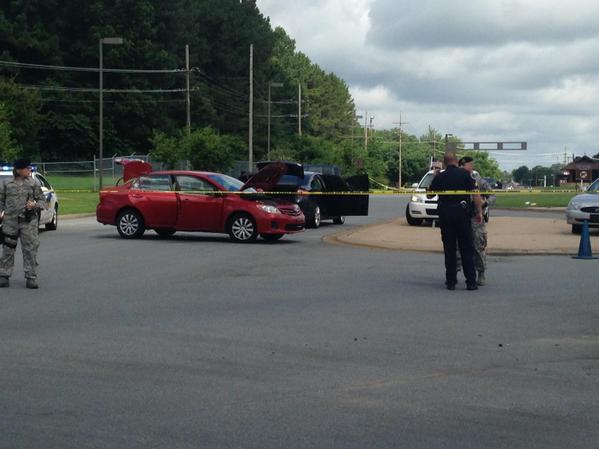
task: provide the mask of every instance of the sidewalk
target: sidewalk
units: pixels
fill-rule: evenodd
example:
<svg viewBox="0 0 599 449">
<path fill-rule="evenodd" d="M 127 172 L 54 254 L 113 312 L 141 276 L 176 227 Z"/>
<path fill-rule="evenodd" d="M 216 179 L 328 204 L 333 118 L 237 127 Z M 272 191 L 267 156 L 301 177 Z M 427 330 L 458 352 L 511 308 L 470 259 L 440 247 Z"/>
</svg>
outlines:
<svg viewBox="0 0 599 449">
<path fill-rule="evenodd" d="M 571 226 L 567 224 L 565 219 L 546 218 L 492 217 L 487 225 L 488 237 L 487 255 L 577 255 L 581 235 L 571 234 Z M 374 248 L 381 248 L 393 250 L 437 252 L 443 252 L 440 229 L 429 226 L 409 226 L 403 217 L 391 222 L 367 226 L 349 231 L 344 231 L 325 237 L 327 242 Z M 591 245 L 595 247 L 595 251 L 599 250 L 599 230 L 591 229 Z"/>
</svg>

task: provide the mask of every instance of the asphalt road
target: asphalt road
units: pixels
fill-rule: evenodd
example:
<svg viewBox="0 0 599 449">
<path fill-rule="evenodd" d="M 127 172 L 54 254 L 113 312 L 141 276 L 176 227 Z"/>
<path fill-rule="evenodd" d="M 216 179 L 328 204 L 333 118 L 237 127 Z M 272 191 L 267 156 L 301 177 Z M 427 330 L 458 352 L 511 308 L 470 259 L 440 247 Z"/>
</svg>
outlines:
<svg viewBox="0 0 599 449">
<path fill-rule="evenodd" d="M 25 290 L 19 260 L 11 288 L 0 292 L 0 449 L 168 448 L 461 448 L 596 448 L 599 440 L 599 298 L 596 278 L 599 261 L 580 261 L 565 257 L 534 257 L 492 258 L 489 262 L 488 286 L 472 293 L 461 282 L 453 293 L 443 289 L 443 262 L 440 255 L 354 248 L 325 244 L 321 238 L 341 227 L 330 225 L 273 243 L 232 244 L 225 235 L 178 234 L 169 240 L 160 240 L 150 231 L 142 241 L 120 240 L 114 227 L 104 227 L 89 219 L 62 221 L 57 232 L 42 233 L 40 291 Z M 370 218 L 349 218 L 345 227 L 401 217 L 406 202 L 392 197 L 373 198 Z"/>
</svg>

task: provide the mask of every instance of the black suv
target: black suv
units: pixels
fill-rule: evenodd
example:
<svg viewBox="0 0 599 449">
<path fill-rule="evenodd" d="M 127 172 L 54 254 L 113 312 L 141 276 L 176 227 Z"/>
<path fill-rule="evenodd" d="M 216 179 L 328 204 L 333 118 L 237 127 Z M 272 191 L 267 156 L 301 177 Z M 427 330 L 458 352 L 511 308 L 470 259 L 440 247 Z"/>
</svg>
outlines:
<svg viewBox="0 0 599 449">
<path fill-rule="evenodd" d="M 358 175 L 345 179 L 333 174 L 323 174 L 304 170 L 300 164 L 285 162 L 288 168 L 286 174 L 281 177 L 277 184 L 276 190 L 288 194 L 296 193 L 295 198 L 306 218 L 306 227 L 318 228 L 322 220 L 332 220 L 336 224 L 344 224 L 346 216 L 368 216 L 369 198 L 368 193 L 360 194 L 351 192 L 368 192 L 369 182 L 367 175 Z M 258 170 L 263 168 L 271 162 L 261 162 L 257 164 Z"/>
</svg>

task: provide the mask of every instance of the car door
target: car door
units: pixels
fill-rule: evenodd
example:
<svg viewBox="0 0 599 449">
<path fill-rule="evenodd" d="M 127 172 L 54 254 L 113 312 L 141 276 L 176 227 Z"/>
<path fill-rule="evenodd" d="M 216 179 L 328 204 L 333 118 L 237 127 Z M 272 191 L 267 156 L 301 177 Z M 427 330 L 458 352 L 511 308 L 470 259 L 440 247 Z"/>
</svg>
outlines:
<svg viewBox="0 0 599 449">
<path fill-rule="evenodd" d="M 310 181 L 309 189 L 310 193 L 314 193 L 310 198 L 319 205 L 322 217 L 335 217 L 340 215 L 338 212 L 341 206 L 339 202 L 339 195 L 329 195 L 328 193 L 329 189 L 327 187 L 323 177 L 319 174 L 314 174 Z"/>
<path fill-rule="evenodd" d="M 222 222 L 223 204 L 224 200 L 223 195 L 216 187 L 207 180 L 199 176 L 185 175 L 177 175 L 175 178 L 175 186 L 177 193 L 179 208 L 177 220 L 177 229 L 185 230 L 208 231 L 220 231 L 222 226 Z"/>
<path fill-rule="evenodd" d="M 151 174 L 149 175 L 141 176 L 134 183 L 129 191 L 129 198 L 132 205 L 141 212 L 147 228 L 174 228 L 177 218 L 177 200 L 175 192 L 173 190 L 172 180 L 170 174 Z"/>
<path fill-rule="evenodd" d="M 368 215 L 369 197 L 368 193 L 359 195 L 351 193 L 354 191 L 358 192 L 361 191 L 367 192 L 369 187 L 368 182 L 367 175 L 350 178 L 352 182 L 353 186 L 336 175 L 324 174 L 322 176 L 327 192 L 342 192 L 340 195 L 330 194 L 325 195 L 329 198 L 329 207 L 330 213 L 326 215 L 333 217 L 338 216 L 364 216 Z M 367 176 L 365 182 L 363 176 Z"/>
<path fill-rule="evenodd" d="M 49 183 L 40 173 L 36 174 L 36 178 L 39 182 L 41 186 L 42 192 L 46 200 L 47 208 L 41 210 L 40 219 L 40 224 L 44 224 L 52 221 L 55 212 L 54 208 L 56 201 L 56 196 L 54 191 Z"/>
</svg>

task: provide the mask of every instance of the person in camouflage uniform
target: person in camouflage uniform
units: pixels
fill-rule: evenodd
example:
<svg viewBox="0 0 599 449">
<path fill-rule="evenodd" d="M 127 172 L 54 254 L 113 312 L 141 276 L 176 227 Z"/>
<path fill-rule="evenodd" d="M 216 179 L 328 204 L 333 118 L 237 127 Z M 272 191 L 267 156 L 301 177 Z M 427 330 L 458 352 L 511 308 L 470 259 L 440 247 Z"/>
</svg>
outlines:
<svg viewBox="0 0 599 449">
<path fill-rule="evenodd" d="M 38 289 L 37 276 L 37 252 L 39 245 L 38 231 L 39 221 L 39 212 L 46 207 L 46 202 L 39 183 L 31 177 L 30 161 L 26 159 L 19 159 L 13 163 L 13 176 L 3 181 L 0 187 L 0 214 L 2 218 L 3 249 L 0 261 L 0 287 L 8 287 L 14 264 L 14 258 L 18 240 L 20 238 L 23 256 L 23 265 L 26 281 L 26 288 Z"/>
<path fill-rule="evenodd" d="M 487 234 L 486 223 L 484 218 L 480 223 L 473 219 L 472 224 L 474 251 L 474 262 L 477 273 L 477 284 L 482 287 L 486 282 L 486 260 Z M 474 170 L 473 158 L 469 157 L 464 157 L 459 160 L 459 166 L 470 172 L 477 185 L 477 189 L 481 191 L 492 191 L 491 186 L 481 177 L 479 173 Z M 488 212 L 490 199 L 490 195 L 481 195 L 483 216 L 488 217 Z M 461 261 L 458 254 L 458 271 L 461 266 Z"/>
</svg>

